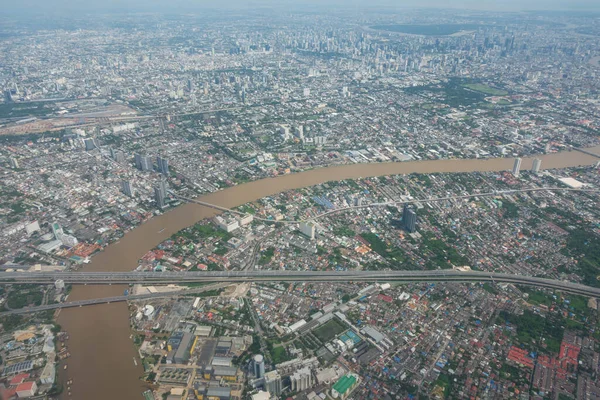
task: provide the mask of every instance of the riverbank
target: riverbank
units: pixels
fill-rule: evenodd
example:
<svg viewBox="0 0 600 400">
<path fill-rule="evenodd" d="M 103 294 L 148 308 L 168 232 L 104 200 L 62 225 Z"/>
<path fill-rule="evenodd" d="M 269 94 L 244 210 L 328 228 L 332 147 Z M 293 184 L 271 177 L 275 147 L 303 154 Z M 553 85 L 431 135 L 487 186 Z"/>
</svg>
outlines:
<svg viewBox="0 0 600 400">
<path fill-rule="evenodd" d="M 69 334 L 71 356 L 66 374 L 61 371 L 61 381 L 72 379 L 78 383 L 72 386 L 72 399 L 98 400 L 107 398 L 128 400 L 140 398 L 145 386 L 139 378 L 143 373 L 140 360 L 130 337 L 129 310 L 124 302 L 82 308 L 66 309 L 61 312 L 58 321 Z M 514 159 L 510 158 L 499 159 L 439 160 L 373 164 L 356 164 L 316 169 L 294 174 L 260 180 L 229 188 L 199 197 L 201 201 L 230 208 L 287 190 L 311 186 L 329 181 L 408 173 L 430 173 L 483 172 L 511 170 Z M 137 261 L 148 251 L 175 233 L 201 220 L 219 214 L 216 210 L 188 203 L 150 220 L 129 232 L 118 242 L 110 245 L 92 259 L 91 263 L 85 267 L 85 271 L 131 271 L 137 267 Z M 575 151 L 540 156 L 543 169 L 570 167 L 595 164 L 599 158 Z M 125 288 L 121 286 L 74 286 L 69 299 L 74 300 L 121 295 Z M 522 170 L 531 168 L 534 156 L 522 160 Z M 600 146 L 587 150 L 600 155 Z M 63 394 L 63 398 L 70 398 Z"/>
</svg>

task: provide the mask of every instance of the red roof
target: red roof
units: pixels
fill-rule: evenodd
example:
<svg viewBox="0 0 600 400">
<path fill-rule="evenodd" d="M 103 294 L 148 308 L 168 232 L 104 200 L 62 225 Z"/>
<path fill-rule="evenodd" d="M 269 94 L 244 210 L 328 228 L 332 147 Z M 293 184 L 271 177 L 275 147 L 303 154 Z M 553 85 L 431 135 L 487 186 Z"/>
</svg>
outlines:
<svg viewBox="0 0 600 400">
<path fill-rule="evenodd" d="M 16 391 L 14 387 L 10 388 L 5 388 L 0 386 L 0 398 L 7 399 L 9 399 L 13 397 L 16 393 Z"/>
<path fill-rule="evenodd" d="M 27 373 L 22 373 L 15 376 L 11 379 L 10 384 L 11 386 L 20 384 L 21 383 L 26 379 L 29 378 L 29 374 Z"/>
<path fill-rule="evenodd" d="M 514 346 L 509 349 L 508 359 L 523 365 L 530 368 L 534 367 L 533 359 L 529 356 L 527 351 L 523 349 L 518 348 Z"/>
<path fill-rule="evenodd" d="M 31 391 L 33 388 L 35 384 L 35 381 L 28 381 L 30 382 L 25 382 L 18 385 L 16 389 L 16 392 L 29 391 Z"/>
</svg>

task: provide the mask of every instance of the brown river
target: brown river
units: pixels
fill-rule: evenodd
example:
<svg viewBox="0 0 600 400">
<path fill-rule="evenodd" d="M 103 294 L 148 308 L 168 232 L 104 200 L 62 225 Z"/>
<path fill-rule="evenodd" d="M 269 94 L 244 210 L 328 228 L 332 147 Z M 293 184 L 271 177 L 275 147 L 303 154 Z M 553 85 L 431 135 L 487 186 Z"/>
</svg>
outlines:
<svg viewBox="0 0 600 400">
<path fill-rule="evenodd" d="M 62 398 L 80 400 L 129 400 L 142 399 L 143 382 L 139 380 L 144 371 L 131 338 L 127 303 L 109 304 L 62 310 L 57 321 L 70 336 L 68 343 L 71 356 L 66 362 L 69 367 L 65 371 L 60 365 L 60 381 L 64 383 L 68 379 L 73 379 L 70 397 L 65 389 Z M 397 174 L 418 173 L 490 171 L 511 170 L 514 161 L 511 157 L 499 159 L 486 159 L 415 161 L 395 163 L 357 164 L 316 169 L 274 178 L 268 178 L 221 190 L 201 197 L 202 201 L 230 208 L 287 190 L 315 185 L 328 181 Z M 129 232 L 118 242 L 108 246 L 85 267 L 85 271 L 130 271 L 136 268 L 138 260 L 147 252 L 176 232 L 201 220 L 216 215 L 218 211 L 198 205 L 188 203 L 152 219 Z M 595 157 L 575 151 L 540 156 L 543 169 L 591 165 L 599 160 Z M 121 295 L 126 287 L 120 286 L 74 286 L 69 299 L 76 300 Z M 532 158 L 527 158 L 522 161 L 522 170 L 531 168 Z M 600 146 L 587 150 L 600 155 Z"/>
</svg>

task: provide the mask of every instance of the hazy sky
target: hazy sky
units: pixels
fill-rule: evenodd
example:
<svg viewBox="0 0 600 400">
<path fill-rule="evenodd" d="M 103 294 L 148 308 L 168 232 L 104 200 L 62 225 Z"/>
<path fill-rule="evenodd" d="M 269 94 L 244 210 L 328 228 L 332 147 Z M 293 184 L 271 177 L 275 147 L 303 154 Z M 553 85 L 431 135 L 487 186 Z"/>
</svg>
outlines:
<svg viewBox="0 0 600 400">
<path fill-rule="evenodd" d="M 458 8 L 480 10 L 516 11 L 525 10 L 600 10 L 600 0 L 594 0 L 251 0 L 247 1 L 239 0 L 71 0 L 0 0 L 0 9 L 4 12 L 18 11 L 35 13 L 56 11 L 61 13 L 78 12 L 106 12 L 127 11 L 177 13 L 198 11 L 207 7 L 215 9 L 222 8 L 251 8 L 265 6 L 288 9 L 293 8 L 324 6 L 331 6 L 351 8 L 360 7 L 391 6 L 395 8 Z"/>
</svg>

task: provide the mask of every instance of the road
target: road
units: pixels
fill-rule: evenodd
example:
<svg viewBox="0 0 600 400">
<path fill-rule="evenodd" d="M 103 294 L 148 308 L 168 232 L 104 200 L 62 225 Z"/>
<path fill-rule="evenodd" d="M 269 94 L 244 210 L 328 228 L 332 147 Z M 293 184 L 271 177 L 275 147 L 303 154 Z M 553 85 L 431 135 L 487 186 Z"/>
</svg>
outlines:
<svg viewBox="0 0 600 400">
<path fill-rule="evenodd" d="M 418 271 L 248 271 L 170 272 L 10 272 L 0 273 L 0 284 L 32 283 L 51 284 L 60 279 L 69 284 L 122 284 L 127 283 L 162 284 L 200 282 L 209 283 L 218 283 L 198 290 L 211 290 L 220 285 L 243 282 L 347 282 L 351 281 L 368 282 L 496 282 L 528 285 L 558 290 L 590 297 L 600 298 L 600 289 L 570 282 L 543 278 L 491 272 L 473 271 L 465 272 L 453 270 Z M 189 291 L 148 294 L 136 296 L 120 296 L 43 306 L 29 309 L 12 310 L 5 313 L 24 313 L 58 308 L 77 307 L 94 304 L 180 295 L 193 292 Z"/>
<path fill-rule="evenodd" d="M 442 201 L 467 199 L 475 197 L 484 197 L 508 195 L 531 192 L 548 191 L 563 191 L 595 193 L 600 192 L 600 189 L 578 189 L 562 187 L 541 187 L 537 188 L 529 188 L 478 193 L 463 195 L 425 198 L 404 200 L 396 200 L 357 206 L 352 206 L 334 209 L 315 216 L 308 219 L 310 222 L 327 216 L 333 214 L 345 212 L 360 209 L 378 207 L 394 206 L 398 204 L 414 203 L 438 202 Z M 246 215 L 245 213 L 221 206 L 190 198 L 184 197 L 172 192 L 172 196 L 181 200 L 221 211 L 233 213 L 239 215 Z M 298 224 L 302 221 L 294 220 L 276 220 L 254 216 L 254 220 L 260 220 L 258 221 L 286 224 Z M 579 149 L 585 154 L 599 156 Z"/>
<path fill-rule="evenodd" d="M 139 295 L 119 296 L 85 300 L 67 302 L 31 307 L 27 307 L 19 309 L 11 309 L 8 311 L 0 312 L 0 317 L 13 314 L 23 314 L 32 313 L 65 308 L 81 307 L 85 306 L 101 304 L 108 304 L 117 302 L 143 300 L 150 299 L 170 297 L 176 297 L 184 295 L 194 295 L 192 294 L 218 289 L 227 286 L 228 284 L 219 283 L 199 288 L 158 293 L 151 293 Z"/>
</svg>

